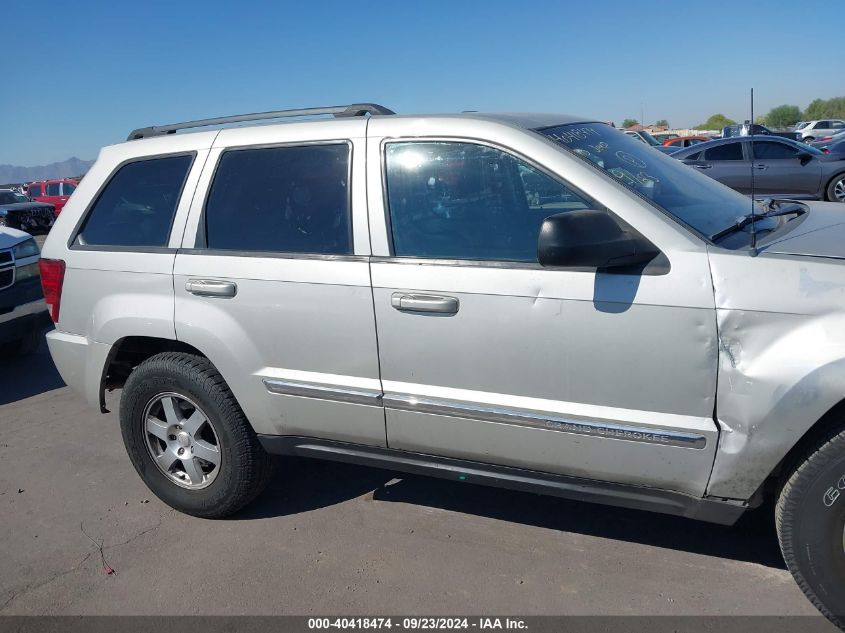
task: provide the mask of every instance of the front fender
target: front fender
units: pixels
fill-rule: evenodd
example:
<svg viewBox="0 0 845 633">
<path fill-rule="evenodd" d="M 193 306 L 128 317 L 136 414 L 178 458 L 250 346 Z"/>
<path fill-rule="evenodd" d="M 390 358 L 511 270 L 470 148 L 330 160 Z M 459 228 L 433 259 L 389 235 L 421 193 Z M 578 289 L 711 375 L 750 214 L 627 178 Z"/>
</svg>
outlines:
<svg viewBox="0 0 845 633">
<path fill-rule="evenodd" d="M 815 262 L 785 258 L 761 258 L 748 261 L 741 270 L 727 258 L 711 257 L 716 288 L 719 361 L 716 419 L 720 427 L 720 440 L 707 492 L 710 496 L 749 499 L 792 448 L 811 427 L 845 397 L 845 285 L 842 280 L 844 269 L 841 264 L 819 260 Z M 807 285 L 808 276 L 815 280 L 812 287 Z"/>
</svg>

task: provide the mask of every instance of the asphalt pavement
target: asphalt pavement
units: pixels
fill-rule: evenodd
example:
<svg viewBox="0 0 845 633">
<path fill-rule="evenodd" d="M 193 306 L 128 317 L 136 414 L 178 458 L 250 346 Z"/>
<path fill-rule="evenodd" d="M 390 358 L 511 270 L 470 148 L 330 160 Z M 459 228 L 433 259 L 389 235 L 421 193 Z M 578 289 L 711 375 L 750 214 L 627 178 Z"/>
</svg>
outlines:
<svg viewBox="0 0 845 633">
<path fill-rule="evenodd" d="M 124 453 L 116 413 L 100 415 L 62 384 L 44 343 L 35 354 L 19 360 L 0 359 L 0 614 L 300 614 L 368 615 L 387 614 L 732 614 L 815 615 L 786 570 L 779 552 L 769 507 L 747 515 L 736 527 L 723 527 L 677 518 L 339 464 L 283 458 L 273 483 L 259 500 L 231 520 L 199 520 L 171 510 L 148 492 Z M 108 401 L 115 411 L 119 392 Z"/>
</svg>

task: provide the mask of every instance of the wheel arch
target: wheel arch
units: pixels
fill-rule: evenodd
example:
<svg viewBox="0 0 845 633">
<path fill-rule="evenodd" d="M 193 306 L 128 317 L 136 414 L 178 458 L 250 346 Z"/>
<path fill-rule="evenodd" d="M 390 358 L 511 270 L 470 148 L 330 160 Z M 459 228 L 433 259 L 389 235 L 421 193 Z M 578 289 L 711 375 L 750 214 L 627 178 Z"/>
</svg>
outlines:
<svg viewBox="0 0 845 633">
<path fill-rule="evenodd" d="M 845 169 L 844 171 L 839 172 L 834 175 L 824 184 L 824 188 L 823 193 L 825 199 L 829 201 L 836 201 L 831 199 L 828 195 L 829 190 L 832 185 L 839 179 L 845 176 Z"/>
<path fill-rule="evenodd" d="M 106 389 L 110 391 L 123 386 L 127 378 L 138 365 L 155 355 L 164 352 L 182 352 L 196 355 L 207 359 L 211 362 L 207 355 L 192 345 L 173 339 L 144 336 L 127 336 L 118 340 L 113 344 L 104 364 L 98 391 L 101 413 L 108 413 L 105 402 L 105 395 Z"/>
<path fill-rule="evenodd" d="M 763 495 L 776 494 L 780 489 L 784 480 L 805 458 L 812 450 L 827 439 L 830 435 L 842 430 L 845 425 L 845 395 L 843 399 L 834 405 L 814 423 L 806 431 L 772 470 L 763 486 Z"/>
</svg>

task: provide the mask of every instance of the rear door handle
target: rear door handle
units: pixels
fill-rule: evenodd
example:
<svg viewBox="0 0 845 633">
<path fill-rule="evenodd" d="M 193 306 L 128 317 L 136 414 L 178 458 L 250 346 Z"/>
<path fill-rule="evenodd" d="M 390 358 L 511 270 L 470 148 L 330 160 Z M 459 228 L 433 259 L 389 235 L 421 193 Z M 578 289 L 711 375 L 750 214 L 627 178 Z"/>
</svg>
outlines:
<svg viewBox="0 0 845 633">
<path fill-rule="evenodd" d="M 188 279 L 185 286 L 187 292 L 198 296 L 221 297 L 234 297 L 237 292 L 237 285 L 233 282 L 208 279 Z"/>
<path fill-rule="evenodd" d="M 768 165 L 763 165 L 757 164 L 756 166 L 755 164 L 755 169 L 760 170 L 764 170 L 768 168 Z"/>
<path fill-rule="evenodd" d="M 457 314 L 459 307 L 459 300 L 454 297 L 419 294 L 393 293 L 391 297 L 391 306 L 398 310 L 405 311 L 434 313 Z"/>
<path fill-rule="evenodd" d="M 693 164 L 692 166 L 697 169 L 703 170 L 712 168 L 712 165 L 703 165 Z"/>
</svg>

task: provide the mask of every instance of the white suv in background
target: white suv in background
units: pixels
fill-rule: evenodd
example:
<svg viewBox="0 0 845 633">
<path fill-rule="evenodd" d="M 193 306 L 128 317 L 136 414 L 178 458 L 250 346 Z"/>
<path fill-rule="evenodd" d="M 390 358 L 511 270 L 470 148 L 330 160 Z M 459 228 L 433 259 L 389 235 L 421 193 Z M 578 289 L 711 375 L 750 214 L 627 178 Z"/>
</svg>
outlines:
<svg viewBox="0 0 845 633">
<path fill-rule="evenodd" d="M 805 142 L 811 142 L 815 140 L 841 132 L 845 129 L 845 121 L 837 119 L 828 119 L 824 120 L 816 120 L 807 122 L 800 129 L 795 128 L 799 136 L 798 140 L 802 140 Z"/>
</svg>

